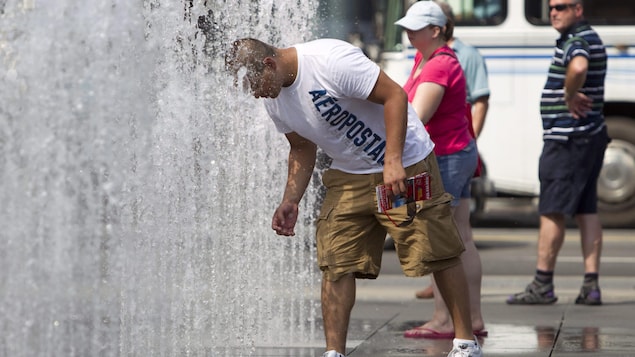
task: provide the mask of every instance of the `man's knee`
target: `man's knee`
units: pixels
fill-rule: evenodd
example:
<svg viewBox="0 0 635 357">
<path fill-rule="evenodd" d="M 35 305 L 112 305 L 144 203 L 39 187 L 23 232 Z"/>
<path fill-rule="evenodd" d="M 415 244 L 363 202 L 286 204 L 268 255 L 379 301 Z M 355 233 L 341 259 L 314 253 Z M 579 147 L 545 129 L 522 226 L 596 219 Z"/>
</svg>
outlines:
<svg viewBox="0 0 635 357">
<path fill-rule="evenodd" d="M 565 215 L 561 213 L 547 213 L 545 214 L 541 214 L 541 223 L 550 223 L 557 226 L 564 226 L 565 222 Z"/>
</svg>

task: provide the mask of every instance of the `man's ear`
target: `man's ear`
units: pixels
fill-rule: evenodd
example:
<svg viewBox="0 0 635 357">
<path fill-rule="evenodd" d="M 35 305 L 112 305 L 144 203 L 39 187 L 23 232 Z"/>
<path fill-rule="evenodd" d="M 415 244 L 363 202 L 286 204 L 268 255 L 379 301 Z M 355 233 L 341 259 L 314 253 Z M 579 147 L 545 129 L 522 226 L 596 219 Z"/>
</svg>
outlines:
<svg viewBox="0 0 635 357">
<path fill-rule="evenodd" d="M 583 8 L 581 4 L 576 4 L 575 8 L 576 16 L 578 17 L 582 17 L 583 13 Z"/>
<path fill-rule="evenodd" d="M 277 64 L 273 57 L 265 57 L 263 60 L 263 64 L 265 64 L 265 66 L 270 68 L 275 71 L 277 67 Z"/>
</svg>

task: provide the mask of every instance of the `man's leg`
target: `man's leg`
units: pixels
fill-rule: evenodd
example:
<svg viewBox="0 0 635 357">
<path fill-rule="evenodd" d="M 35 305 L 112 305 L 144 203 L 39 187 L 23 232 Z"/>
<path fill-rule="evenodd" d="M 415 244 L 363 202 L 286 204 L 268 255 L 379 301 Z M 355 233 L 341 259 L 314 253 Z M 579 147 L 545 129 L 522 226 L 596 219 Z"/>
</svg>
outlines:
<svg viewBox="0 0 635 357">
<path fill-rule="evenodd" d="M 603 240 L 603 234 L 601 225 L 598 214 L 580 214 L 575 216 L 581 235 L 581 245 L 584 261 L 585 273 L 598 273 L 599 271 L 601 253 Z"/>
<path fill-rule="evenodd" d="M 434 279 L 447 307 L 452 319 L 455 331 L 455 336 L 457 339 L 474 340 L 471 322 L 470 302 L 467 282 L 462 263 L 440 271 L 434 272 Z"/>
<path fill-rule="evenodd" d="M 602 246 L 602 230 L 600 221 L 597 214 L 580 214 L 575 216 L 580 230 L 581 240 L 581 245 L 584 262 L 585 275 L 582 287 L 580 293 L 575 302 L 576 304 L 595 305 L 602 305 L 601 294 L 599 286 L 599 271 Z"/>
<path fill-rule="evenodd" d="M 347 274 L 336 281 L 330 281 L 323 277 L 322 284 L 321 300 L 324 330 L 326 341 L 326 351 L 334 350 L 342 354 L 346 354 L 346 341 L 351 311 L 355 303 L 356 289 L 355 277 L 351 274 Z"/>
<path fill-rule="evenodd" d="M 481 295 L 482 273 L 482 266 L 479 254 L 473 238 L 472 230 L 469 219 L 470 214 L 469 199 L 461 199 L 459 205 L 453 209 L 453 214 L 466 250 L 461 255 L 461 260 L 465 274 L 470 298 L 471 324 L 474 331 L 480 331 L 484 329 L 484 323 L 481 310 Z M 450 333 L 454 330 L 451 317 L 442 297 L 438 292 L 433 293 L 435 308 L 432 318 L 420 327 L 443 333 Z M 436 285 L 433 278 L 433 286 L 436 290 Z"/>
<path fill-rule="evenodd" d="M 552 304 L 556 302 L 557 298 L 554 293 L 553 278 L 557 257 L 564 241 L 565 233 L 565 216 L 562 214 L 549 214 L 540 216 L 540 224 L 537 253 L 536 273 L 532 282 L 526 287 L 524 291 L 510 296 L 506 302 L 509 304 Z"/>
<path fill-rule="evenodd" d="M 460 202 L 459 206 L 455 208 L 454 216 L 460 231 L 466 250 L 462 253 L 461 258 L 463 264 L 470 295 L 470 306 L 472 326 L 474 330 L 480 330 L 484 328 L 484 324 L 481 309 L 482 272 L 482 265 L 479 253 L 475 244 L 473 237 L 472 229 L 470 221 L 470 199 L 462 198 Z"/>
<path fill-rule="evenodd" d="M 563 244 L 565 235 L 565 217 L 561 214 L 540 215 L 540 223 L 537 260 L 536 268 L 541 271 L 552 272 L 555 270 L 557 256 Z"/>
</svg>

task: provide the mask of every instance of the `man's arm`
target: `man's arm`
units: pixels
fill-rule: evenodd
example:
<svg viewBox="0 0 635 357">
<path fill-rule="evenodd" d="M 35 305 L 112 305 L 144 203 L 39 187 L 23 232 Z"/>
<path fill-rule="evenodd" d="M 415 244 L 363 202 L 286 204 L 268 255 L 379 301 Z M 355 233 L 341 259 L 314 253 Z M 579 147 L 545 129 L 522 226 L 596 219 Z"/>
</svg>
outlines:
<svg viewBox="0 0 635 357">
<path fill-rule="evenodd" d="M 290 145 L 288 161 L 288 175 L 286 189 L 282 200 L 294 203 L 299 203 L 310 181 L 315 163 L 317 147 L 314 143 L 304 138 L 296 133 L 292 132 L 285 135 Z"/>
<path fill-rule="evenodd" d="M 293 236 L 298 214 L 298 205 L 304 194 L 311 179 L 316 158 L 317 147 L 314 143 L 304 138 L 296 133 L 293 132 L 286 134 L 290 147 L 288 162 L 288 175 L 284 195 L 281 203 L 275 212 L 272 221 L 272 227 L 278 235 Z"/>
<path fill-rule="evenodd" d="M 472 126 L 477 139 L 482 131 L 485 123 L 486 117 L 489 107 L 489 99 L 490 91 L 488 81 L 488 75 L 486 63 L 479 51 L 475 47 L 463 44 L 464 51 L 463 56 L 459 57 L 465 75 L 468 92 L 468 100 L 472 102 Z"/>
<path fill-rule="evenodd" d="M 582 56 L 575 56 L 569 63 L 566 70 L 564 93 L 565 101 L 574 118 L 578 119 L 586 116 L 586 114 L 591 108 L 592 100 L 579 91 L 583 86 L 585 82 L 588 69 L 588 61 L 586 57 Z"/>
<path fill-rule="evenodd" d="M 483 96 L 478 98 L 477 98 L 472 106 L 472 124 L 476 138 L 478 138 L 484 126 L 486 116 L 488 111 L 489 105 L 489 96 Z"/>
<path fill-rule="evenodd" d="M 408 117 L 407 119 L 407 96 L 402 88 L 381 70 L 378 79 L 368 99 L 370 101 L 384 106 L 384 118 L 386 129 L 386 151 L 384 159 L 384 169 L 383 176 L 385 185 L 390 188 L 395 195 L 406 191 L 405 181 L 406 177 L 405 170 L 403 166 L 402 157 L 405 141 Z"/>
</svg>

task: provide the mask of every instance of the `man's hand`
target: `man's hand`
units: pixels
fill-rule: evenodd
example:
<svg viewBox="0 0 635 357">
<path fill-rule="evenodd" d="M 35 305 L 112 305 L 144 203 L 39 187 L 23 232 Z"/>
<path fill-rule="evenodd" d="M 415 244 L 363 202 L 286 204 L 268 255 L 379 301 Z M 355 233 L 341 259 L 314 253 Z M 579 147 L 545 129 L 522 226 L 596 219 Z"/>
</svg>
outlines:
<svg viewBox="0 0 635 357">
<path fill-rule="evenodd" d="M 575 119 L 585 118 L 587 114 L 592 108 L 592 100 L 587 96 L 577 91 L 574 95 L 570 96 L 565 96 L 565 101 L 570 112 Z"/>
<path fill-rule="evenodd" d="M 273 217 L 272 222 L 272 229 L 275 230 L 278 235 L 291 236 L 295 236 L 294 228 L 297 221 L 298 213 L 298 205 L 288 202 L 282 202 L 276 210 Z"/>
<path fill-rule="evenodd" d="M 407 189 L 405 184 L 406 174 L 405 170 L 402 165 L 398 164 L 392 164 L 385 163 L 384 168 L 383 174 L 384 184 L 386 187 L 391 189 L 394 195 L 398 195 L 401 193 L 407 193 Z"/>
</svg>

